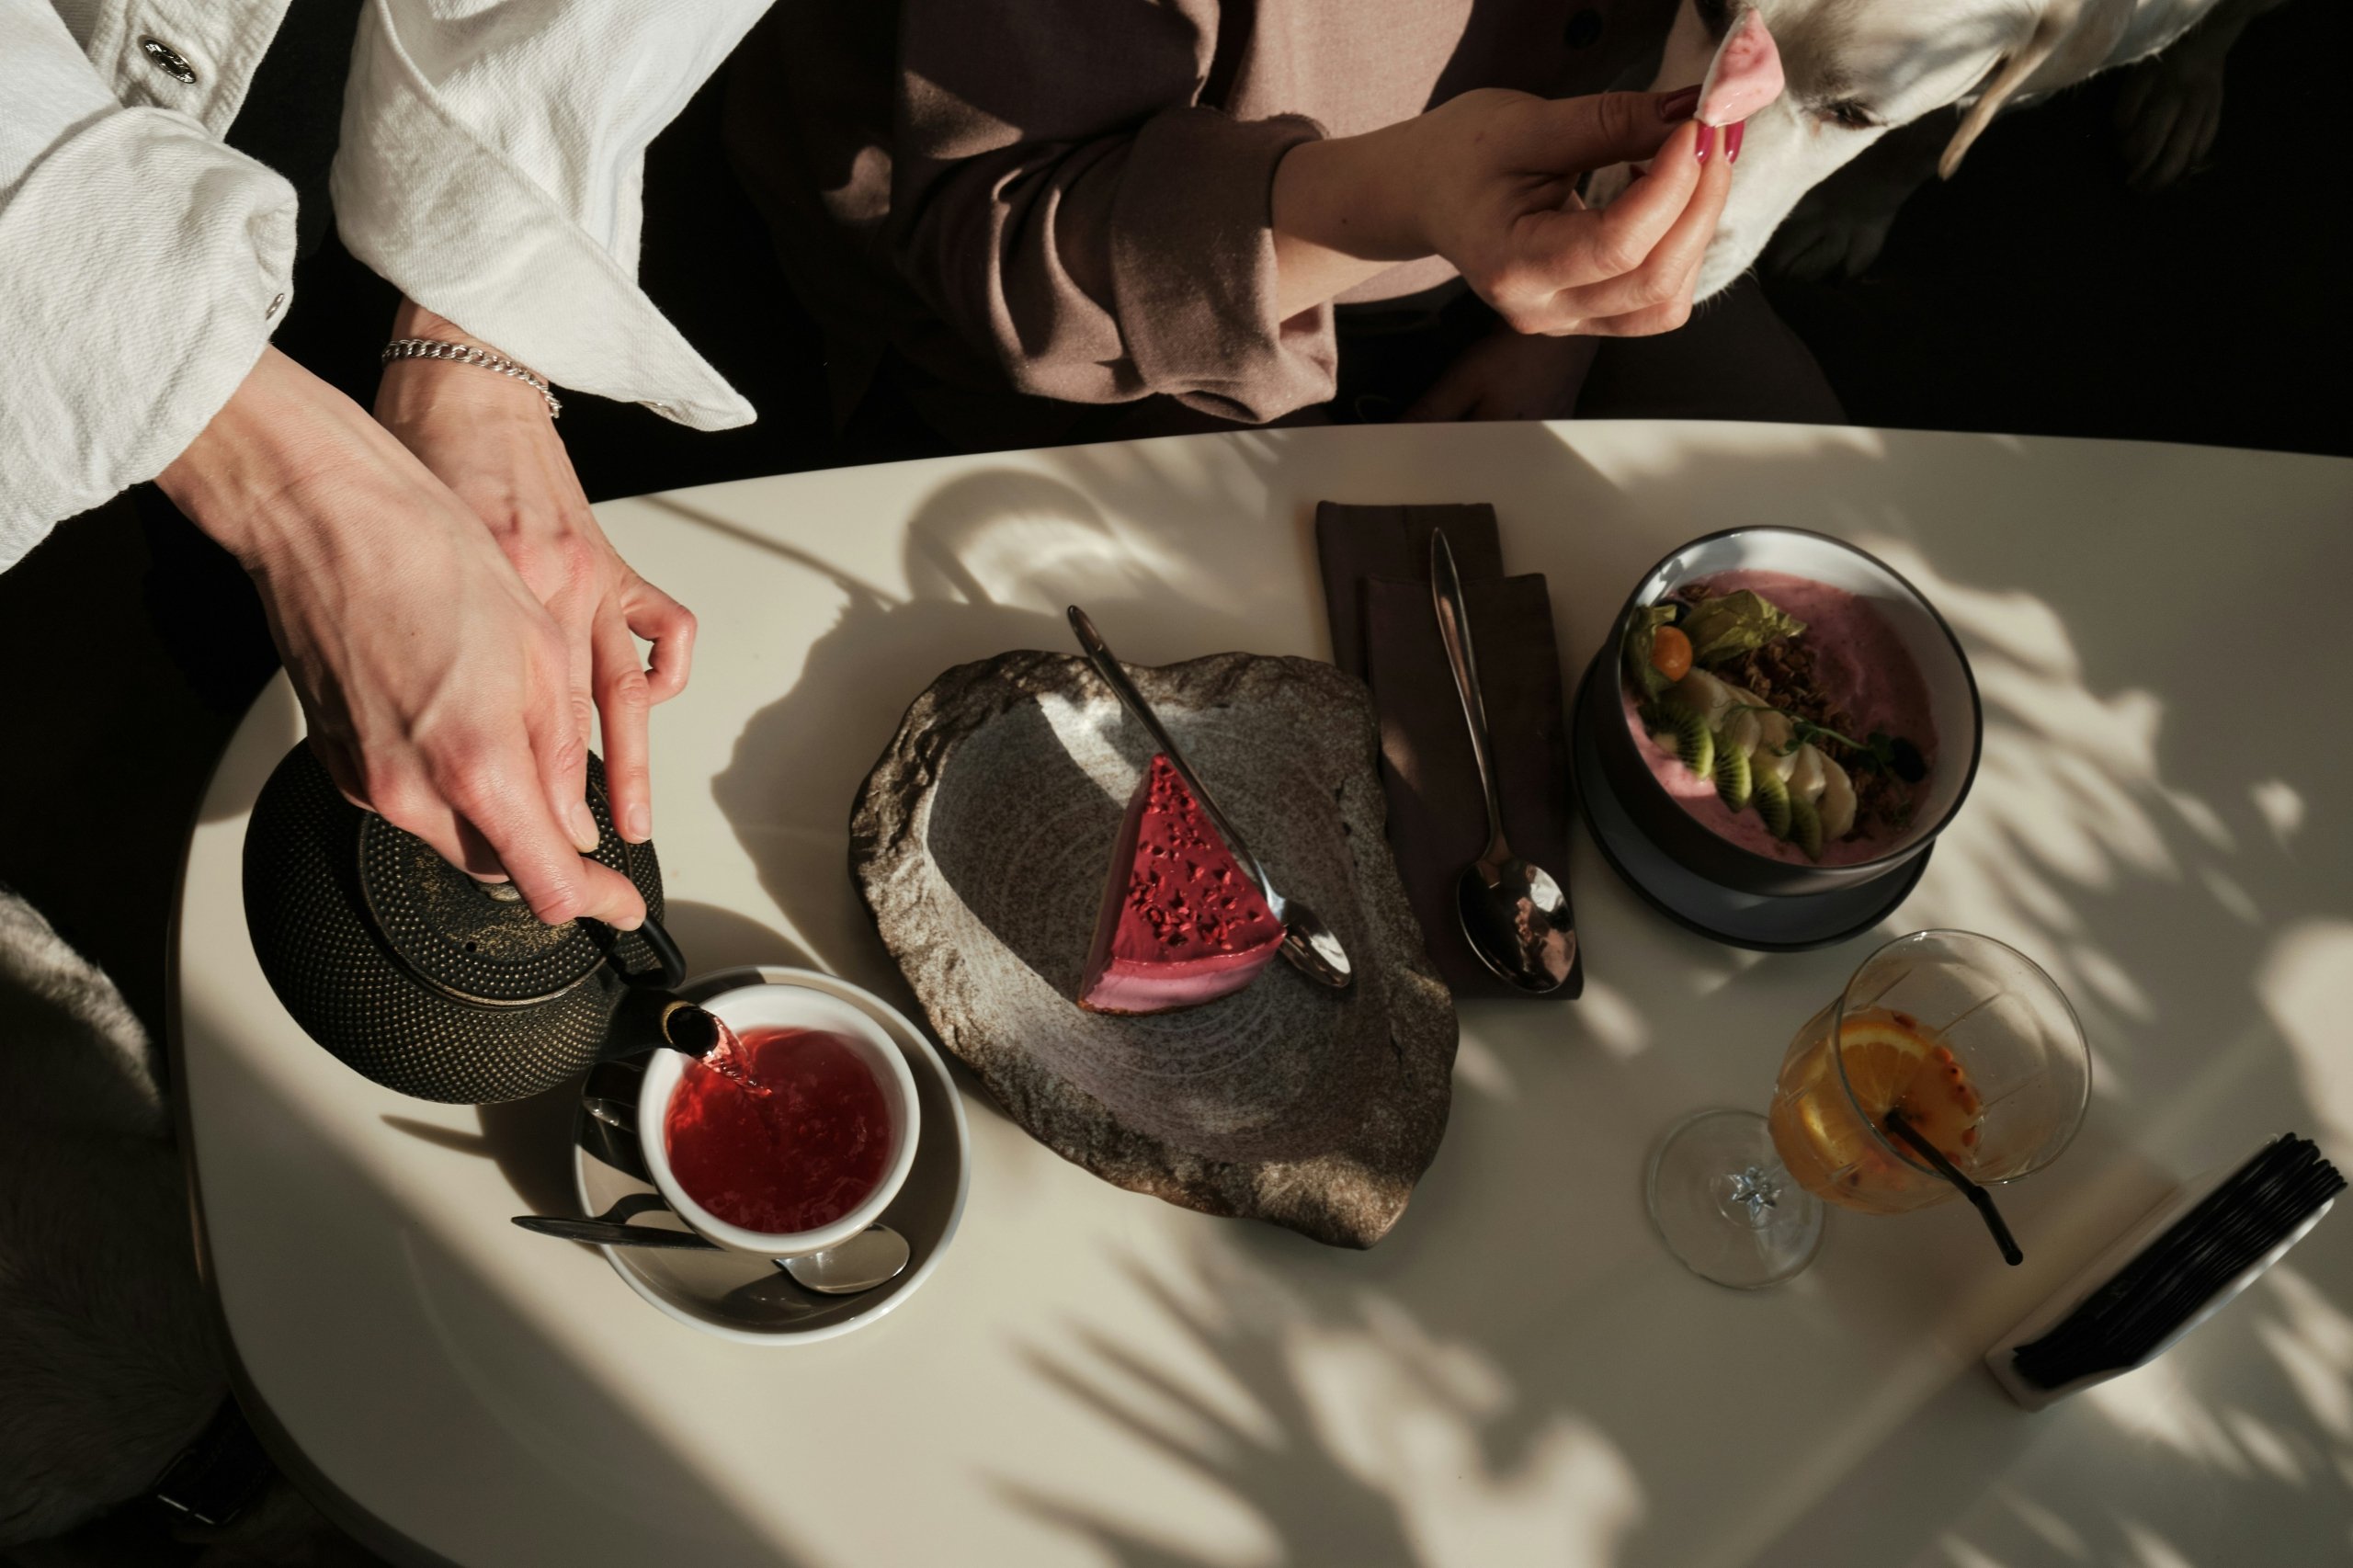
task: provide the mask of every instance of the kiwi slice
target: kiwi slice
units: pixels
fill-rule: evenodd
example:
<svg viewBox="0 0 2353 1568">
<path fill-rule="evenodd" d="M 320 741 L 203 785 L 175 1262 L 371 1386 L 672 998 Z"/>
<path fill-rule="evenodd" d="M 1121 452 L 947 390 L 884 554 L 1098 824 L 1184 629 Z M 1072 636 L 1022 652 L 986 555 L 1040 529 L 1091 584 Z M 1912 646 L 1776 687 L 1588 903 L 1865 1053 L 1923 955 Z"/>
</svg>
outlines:
<svg viewBox="0 0 2353 1568">
<path fill-rule="evenodd" d="M 1806 853 L 1810 859 L 1819 861 L 1824 843 L 1824 825 L 1815 805 L 1802 796 L 1793 795 L 1790 798 L 1790 828 L 1787 836 Z"/>
<path fill-rule="evenodd" d="M 1748 804 L 1754 787 L 1753 772 L 1748 753 L 1733 740 L 1719 737 L 1714 762 L 1714 779 L 1720 797 L 1731 811 L 1737 812 Z"/>
<path fill-rule="evenodd" d="M 1666 714 L 1676 750 L 1686 767 L 1704 778 L 1712 775 L 1716 761 L 1716 748 L 1713 736 L 1702 717 L 1688 708 L 1673 705 Z"/>
<path fill-rule="evenodd" d="M 1788 839 L 1792 822 L 1792 801 L 1784 780 L 1769 768 L 1757 767 L 1752 770 L 1754 789 L 1753 803 L 1763 822 L 1777 838 Z"/>
</svg>

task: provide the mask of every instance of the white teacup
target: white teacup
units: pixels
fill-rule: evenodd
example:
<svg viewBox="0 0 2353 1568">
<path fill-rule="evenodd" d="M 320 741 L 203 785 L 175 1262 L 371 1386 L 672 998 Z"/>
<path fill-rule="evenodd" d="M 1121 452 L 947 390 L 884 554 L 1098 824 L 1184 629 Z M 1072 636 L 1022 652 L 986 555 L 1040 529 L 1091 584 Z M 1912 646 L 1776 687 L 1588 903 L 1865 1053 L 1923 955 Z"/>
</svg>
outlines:
<svg viewBox="0 0 2353 1568">
<path fill-rule="evenodd" d="M 678 1051 L 656 1050 L 648 1060 L 638 1106 L 638 1133 L 646 1168 L 660 1195 L 693 1231 L 723 1247 L 775 1258 L 815 1252 L 844 1243 L 873 1225 L 897 1195 L 912 1167 L 921 1128 L 915 1084 L 899 1047 L 864 1011 L 847 1002 L 803 987 L 783 984 L 755 984 L 725 992 L 701 1004 L 738 1033 L 780 1028 L 824 1031 L 852 1045 L 874 1074 L 888 1110 L 892 1138 L 891 1154 L 880 1183 L 861 1204 L 824 1228 L 792 1233 L 764 1233 L 734 1225 L 710 1213 L 682 1188 L 671 1166 L 666 1145 L 667 1114 L 689 1059 Z"/>
</svg>

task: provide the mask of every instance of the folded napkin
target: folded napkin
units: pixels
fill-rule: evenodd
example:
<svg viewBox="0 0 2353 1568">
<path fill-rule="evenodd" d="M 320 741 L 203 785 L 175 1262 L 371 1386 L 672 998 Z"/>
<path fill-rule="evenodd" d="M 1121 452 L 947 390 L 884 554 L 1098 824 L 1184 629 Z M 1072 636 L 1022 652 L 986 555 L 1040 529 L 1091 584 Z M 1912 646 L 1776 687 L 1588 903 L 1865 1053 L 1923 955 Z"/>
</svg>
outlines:
<svg viewBox="0 0 2353 1568">
<path fill-rule="evenodd" d="M 1457 996 L 1526 997 L 1489 972 L 1468 945 L 1457 915 L 1456 889 L 1461 871 L 1485 847 L 1485 806 L 1463 715 L 1438 629 L 1428 577 L 1429 536 L 1444 531 L 1462 581 L 1495 756 L 1506 833 L 1517 852 L 1546 869 L 1567 889 L 1571 778 L 1559 662 L 1546 584 L 1541 575 L 1504 576 L 1495 512 L 1487 506 L 1359 506 L 1324 503 L 1317 508 L 1317 541 L 1336 664 L 1369 685 L 1379 710 L 1389 839 L 1429 955 Z M 1583 987 L 1582 949 L 1574 970 L 1552 998 L 1574 998 Z"/>
<path fill-rule="evenodd" d="M 2347 1187 L 2346 1180 L 2310 1141 L 2290 1134 L 2271 1141 L 2241 1165 L 2200 1179 L 2154 1210 L 2134 1228 L 2000 1341 L 1987 1356 L 1988 1365 L 2014 1399 L 2030 1409 L 2134 1368 L 2161 1353 L 2252 1282 L 2311 1229 Z"/>
</svg>

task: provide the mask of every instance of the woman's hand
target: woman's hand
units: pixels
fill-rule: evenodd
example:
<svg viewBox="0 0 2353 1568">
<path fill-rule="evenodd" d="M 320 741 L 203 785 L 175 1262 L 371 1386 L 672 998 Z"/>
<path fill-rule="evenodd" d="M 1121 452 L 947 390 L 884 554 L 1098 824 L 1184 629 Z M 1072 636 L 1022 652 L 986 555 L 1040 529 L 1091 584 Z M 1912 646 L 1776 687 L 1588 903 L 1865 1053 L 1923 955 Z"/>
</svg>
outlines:
<svg viewBox="0 0 2353 1568">
<path fill-rule="evenodd" d="M 1464 348 L 1401 417 L 1405 422 L 1526 421 L 1570 417 L 1598 345 L 1589 336 L 1525 335 L 1502 327 Z"/>
<path fill-rule="evenodd" d="M 1302 143 L 1278 165 L 1273 200 L 1280 307 L 1287 315 L 1322 302 L 1398 262 L 1435 254 L 1446 257 L 1511 327 L 1524 334 L 1632 335 L 1669 331 L 1688 317 L 1699 266 L 1729 193 L 1731 171 L 1716 131 L 1688 119 L 1697 89 L 1673 95 L 1605 94 L 1554 101 L 1499 88 L 1469 92 L 1416 119 L 1362 136 Z M 1603 210 L 1587 210 L 1574 189 L 1592 169 L 1648 159 L 1650 166 Z"/>
<path fill-rule="evenodd" d="M 566 638 L 469 508 L 358 405 L 270 347 L 222 411 L 158 480 L 167 495 L 253 574 L 310 724 L 310 741 L 347 798 L 424 839 L 446 858 L 485 879 L 510 875 L 536 915 L 551 924 L 585 915 L 630 929 L 643 920 L 643 901 L 625 876 L 584 857 L 598 837 L 584 800 L 585 745 L 569 699 L 571 655 Z"/>
<path fill-rule="evenodd" d="M 385 368 L 376 401 L 376 416 L 425 466 L 473 511 L 563 635 L 567 674 L 564 711 L 585 754 L 593 721 L 600 717 L 608 785 L 616 825 L 624 838 L 642 843 L 652 834 L 648 720 L 649 707 L 675 696 L 688 682 L 696 625 L 690 611 L 639 576 L 620 558 L 598 528 L 540 393 L 524 382 L 450 360 L 395 359 Z M 476 342 L 443 318 L 404 301 L 393 335 L 472 344 Z M 641 661 L 632 632 L 654 643 L 651 671 Z"/>
</svg>

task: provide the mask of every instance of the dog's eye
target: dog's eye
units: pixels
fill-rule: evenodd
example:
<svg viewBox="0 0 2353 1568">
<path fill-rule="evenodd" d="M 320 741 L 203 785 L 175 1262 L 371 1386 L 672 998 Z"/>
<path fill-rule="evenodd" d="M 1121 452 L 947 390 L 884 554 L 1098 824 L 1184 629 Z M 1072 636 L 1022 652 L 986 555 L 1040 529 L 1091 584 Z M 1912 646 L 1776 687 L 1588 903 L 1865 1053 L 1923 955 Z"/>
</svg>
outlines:
<svg viewBox="0 0 2353 1568">
<path fill-rule="evenodd" d="M 1859 102 L 1850 99 L 1842 99 L 1823 106 L 1815 111 L 1820 117 L 1844 128 L 1857 130 L 1870 128 L 1877 123 L 1870 111 Z"/>
</svg>

